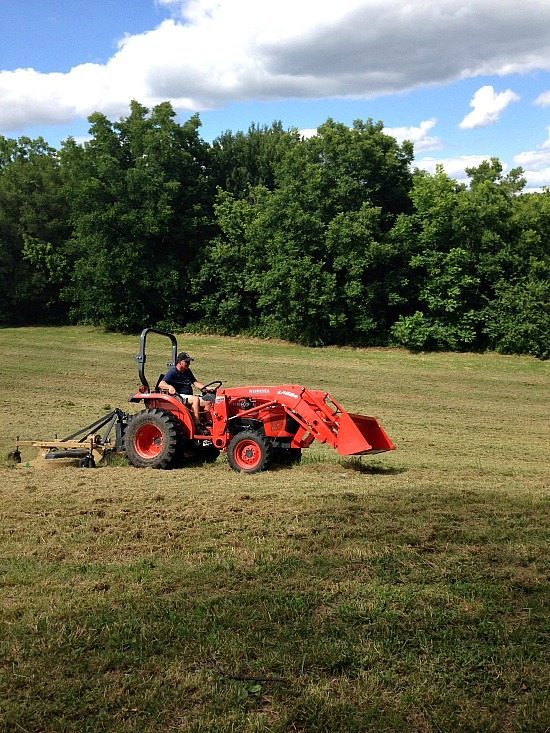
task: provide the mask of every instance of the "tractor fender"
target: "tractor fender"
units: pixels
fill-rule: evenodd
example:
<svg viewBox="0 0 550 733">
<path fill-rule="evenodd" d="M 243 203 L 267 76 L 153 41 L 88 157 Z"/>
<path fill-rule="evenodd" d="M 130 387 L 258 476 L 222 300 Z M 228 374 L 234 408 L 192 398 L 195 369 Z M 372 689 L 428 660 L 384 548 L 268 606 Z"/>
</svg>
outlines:
<svg viewBox="0 0 550 733">
<path fill-rule="evenodd" d="M 186 437 L 192 439 L 195 432 L 195 424 L 190 410 L 178 397 L 161 393 L 138 393 L 132 396 L 131 402 L 142 402 L 147 409 L 159 409 L 173 415 L 183 426 L 183 431 L 186 435 Z"/>
</svg>

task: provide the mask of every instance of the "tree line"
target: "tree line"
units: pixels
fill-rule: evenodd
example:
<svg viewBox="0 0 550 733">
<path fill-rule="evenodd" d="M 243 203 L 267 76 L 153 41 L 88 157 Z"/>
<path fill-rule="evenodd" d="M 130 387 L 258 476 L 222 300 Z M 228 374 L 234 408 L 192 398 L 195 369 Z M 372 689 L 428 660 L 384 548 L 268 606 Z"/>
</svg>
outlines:
<svg viewBox="0 0 550 733">
<path fill-rule="evenodd" d="M 411 142 L 399 143 L 383 131 L 383 122 L 356 121 L 352 128 L 328 119 L 309 140 L 277 123 L 270 126 L 251 126 L 247 132 L 225 132 L 210 144 L 201 139 L 198 115 L 180 124 L 169 102 L 148 109 L 134 100 L 127 116 L 113 122 L 99 112 L 90 116 L 90 139 L 81 145 L 70 137 L 56 150 L 41 139 L 0 137 L 0 325 L 88 323 L 123 332 L 136 332 L 145 326 L 280 338 L 310 345 L 399 345 L 415 350 L 494 350 L 547 358 L 550 354 L 550 190 L 525 194 L 521 168 L 505 173 L 497 158 L 468 170 L 469 185 L 454 181 L 440 168 L 433 174 L 413 169 L 414 151 Z"/>
</svg>

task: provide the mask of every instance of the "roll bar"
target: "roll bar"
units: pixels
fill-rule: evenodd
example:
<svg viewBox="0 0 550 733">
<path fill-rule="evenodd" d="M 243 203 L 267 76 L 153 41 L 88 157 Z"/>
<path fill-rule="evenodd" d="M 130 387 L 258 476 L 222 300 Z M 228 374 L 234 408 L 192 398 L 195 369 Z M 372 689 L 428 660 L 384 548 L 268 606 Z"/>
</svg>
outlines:
<svg viewBox="0 0 550 733">
<path fill-rule="evenodd" d="M 140 338 L 140 348 L 139 353 L 135 358 L 139 366 L 139 377 L 142 385 L 146 388 L 147 392 L 150 392 L 150 387 L 145 375 L 146 353 L 146 341 L 149 333 L 154 333 L 158 335 L 164 336 L 170 339 L 172 346 L 172 361 L 167 364 L 168 368 L 174 366 L 176 362 L 178 350 L 176 337 L 174 334 L 164 331 L 152 328 L 146 328 L 142 330 Z"/>
</svg>

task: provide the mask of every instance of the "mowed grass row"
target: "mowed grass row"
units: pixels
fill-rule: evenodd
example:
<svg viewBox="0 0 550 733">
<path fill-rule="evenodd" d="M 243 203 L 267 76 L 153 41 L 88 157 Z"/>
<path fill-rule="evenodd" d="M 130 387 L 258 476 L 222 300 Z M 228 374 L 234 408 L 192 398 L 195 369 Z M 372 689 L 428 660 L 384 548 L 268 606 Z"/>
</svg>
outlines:
<svg viewBox="0 0 550 733">
<path fill-rule="evenodd" d="M 121 461 L 93 470 L 53 465 L 43 469 L 23 466 L 0 465 L 0 731 L 220 731 L 362 731 L 524 731 L 548 731 L 548 423 L 550 387 L 548 364 L 527 358 L 463 354 L 412 355 L 399 350 L 309 349 L 281 343 L 184 335 L 179 344 L 195 356 L 194 369 L 200 380 L 222 379 L 226 385 L 296 383 L 328 390 L 350 410 L 378 416 L 399 449 L 394 453 L 359 459 L 340 459 L 333 449 L 317 445 L 304 452 L 303 464 L 251 476 L 232 473 L 222 456 L 214 465 L 165 472 L 133 469 Z M 115 406 L 129 408 L 127 397 L 136 388 L 138 339 L 84 328 L 0 330 L 0 392 L 3 396 L 0 447 L 5 454 L 15 438 L 64 436 Z M 169 355 L 164 342 L 151 340 L 151 376 L 164 371 Z"/>
</svg>

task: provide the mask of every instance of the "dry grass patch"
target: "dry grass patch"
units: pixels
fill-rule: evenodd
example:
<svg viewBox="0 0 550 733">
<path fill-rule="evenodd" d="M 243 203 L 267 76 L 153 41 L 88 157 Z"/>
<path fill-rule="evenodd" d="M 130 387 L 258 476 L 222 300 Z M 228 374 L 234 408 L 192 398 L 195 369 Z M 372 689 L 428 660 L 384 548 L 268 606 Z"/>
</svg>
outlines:
<svg viewBox="0 0 550 733">
<path fill-rule="evenodd" d="M 234 474 L 223 459 L 210 466 L 164 472 L 115 465 L 88 470 L 57 465 L 46 470 L 1 464 L 0 553 L 0 731 L 225 732 L 349 731 L 498 732 L 542 733 L 547 727 L 548 478 L 545 436 L 548 411 L 548 365 L 530 359 L 472 355 L 411 355 L 394 350 L 308 349 L 277 343 L 189 336 L 181 344 L 197 357 L 197 374 L 232 384 L 297 382 L 328 389 L 350 409 L 377 414 L 400 449 L 395 454 L 343 460 L 322 445 L 305 452 L 303 464 L 251 476 Z M 8 450 L 13 433 L 42 438 L 65 434 L 100 415 L 106 405 L 123 407 L 136 382 L 137 340 L 88 329 L 25 329 L 0 331 L 5 423 L 0 426 L 0 443 Z M 31 366 L 36 390 L 20 391 L 17 376 L 30 348 L 44 356 Z"/>
</svg>

